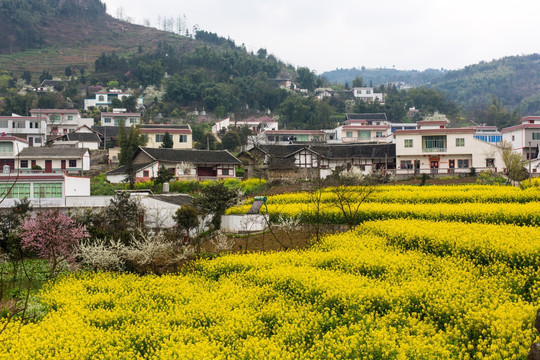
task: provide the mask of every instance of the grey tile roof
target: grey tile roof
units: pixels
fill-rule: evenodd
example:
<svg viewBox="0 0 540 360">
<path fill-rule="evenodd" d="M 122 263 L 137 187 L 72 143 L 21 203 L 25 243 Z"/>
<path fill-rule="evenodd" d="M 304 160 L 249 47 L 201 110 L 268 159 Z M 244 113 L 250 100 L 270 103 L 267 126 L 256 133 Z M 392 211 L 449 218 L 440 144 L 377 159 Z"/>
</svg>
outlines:
<svg viewBox="0 0 540 360">
<path fill-rule="evenodd" d="M 304 149 L 309 149 L 325 158 L 330 159 L 366 158 L 384 158 L 386 157 L 390 159 L 395 158 L 396 154 L 396 149 L 395 144 L 329 144 L 325 145 L 262 145 L 258 147 L 274 158 L 287 158 L 292 157 L 293 154 Z"/>
<path fill-rule="evenodd" d="M 241 164 L 240 160 L 227 151 L 225 150 L 202 150 L 180 149 L 171 149 L 157 148 L 139 147 L 138 152 L 142 151 L 148 154 L 152 158 L 156 160 L 170 162 L 187 162 L 197 164 Z"/>
<path fill-rule="evenodd" d="M 110 171 L 106 172 L 106 175 L 126 175 L 126 166 L 122 165 Z M 133 166 L 135 172 L 145 168 L 154 163 L 155 162 L 147 162 L 149 163 L 135 164 Z"/>
<path fill-rule="evenodd" d="M 384 113 L 360 113 L 362 114 L 356 113 L 347 113 L 346 116 L 347 120 L 387 120 L 386 114 Z"/>
<path fill-rule="evenodd" d="M 73 133 L 68 133 L 66 136 L 68 141 L 91 142 L 100 142 L 100 138 L 99 137 L 96 133 L 92 133 L 72 132 Z"/>
<path fill-rule="evenodd" d="M 167 194 L 163 194 L 151 195 L 150 197 L 154 199 L 173 204 L 182 206 L 185 205 L 191 205 L 193 201 L 193 197 L 189 195 L 185 194 L 174 194 L 171 193 Z"/>
<path fill-rule="evenodd" d="M 82 158 L 89 150 L 85 148 L 75 148 L 53 147 L 29 147 L 22 150 L 19 155 L 20 158 L 60 158 L 64 159 L 73 158 Z"/>
</svg>

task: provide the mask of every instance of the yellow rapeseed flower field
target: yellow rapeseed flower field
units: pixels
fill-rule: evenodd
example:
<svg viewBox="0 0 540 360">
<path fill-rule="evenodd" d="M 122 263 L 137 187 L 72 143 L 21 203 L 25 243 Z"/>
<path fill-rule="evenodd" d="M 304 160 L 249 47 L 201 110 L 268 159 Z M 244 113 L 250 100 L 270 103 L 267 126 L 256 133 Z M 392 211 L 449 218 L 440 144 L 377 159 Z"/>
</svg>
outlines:
<svg viewBox="0 0 540 360">
<path fill-rule="evenodd" d="M 0 359 L 418 359 L 525 359 L 532 342 L 540 340 L 533 324 L 540 301 L 540 230 L 534 216 L 539 200 L 536 193 L 516 193 L 505 187 L 478 187 L 452 188 L 433 187 L 442 199 L 470 191 L 472 201 L 428 201 L 430 188 L 397 187 L 396 198 L 411 199 L 398 201 L 372 201 L 361 206 L 378 206 L 390 215 L 378 220 L 368 220 L 349 232 L 327 236 L 307 250 L 228 255 L 194 262 L 183 274 L 159 276 L 96 272 L 81 272 L 70 274 L 47 286 L 40 293 L 40 300 L 48 312 L 41 320 L 24 324 L 12 320 L 0 334 Z M 291 204 L 277 201 L 268 207 L 296 206 L 303 209 L 310 204 L 301 201 Z M 530 220 L 504 220 L 509 212 L 516 219 L 525 219 L 521 212 L 529 213 Z M 410 213 L 436 213 L 431 217 L 406 215 Z M 408 192 L 420 193 L 418 202 Z"/>
</svg>

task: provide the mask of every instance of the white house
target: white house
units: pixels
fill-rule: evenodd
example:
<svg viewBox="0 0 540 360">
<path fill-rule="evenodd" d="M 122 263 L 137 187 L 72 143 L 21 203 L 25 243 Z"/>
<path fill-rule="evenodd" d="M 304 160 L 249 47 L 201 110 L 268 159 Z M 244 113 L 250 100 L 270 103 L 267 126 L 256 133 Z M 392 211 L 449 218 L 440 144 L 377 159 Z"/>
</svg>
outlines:
<svg viewBox="0 0 540 360">
<path fill-rule="evenodd" d="M 101 113 L 101 125 L 109 127 L 110 126 L 119 126 L 120 120 L 124 121 L 125 126 L 128 127 L 140 124 L 140 120 L 141 114 L 139 113 L 124 112 L 116 111 L 111 112 L 105 112 Z"/>
<path fill-rule="evenodd" d="M 396 148 L 396 174 L 417 174 L 421 173 L 442 174 L 469 173 L 473 167 L 477 171 L 489 169 L 501 172 L 504 168 L 500 146 L 482 141 L 474 137 L 475 133 L 475 128 L 446 128 L 447 121 L 420 121 L 416 130 L 398 130 L 394 132 Z"/>
<path fill-rule="evenodd" d="M 121 100 L 131 96 L 131 92 L 127 92 L 117 89 L 112 89 L 108 91 L 102 91 L 95 93 L 95 99 L 84 99 L 84 110 L 87 111 L 91 107 L 106 109 L 112 106 L 112 102 L 114 98 Z M 143 107 L 143 98 L 137 98 L 137 107 L 139 108 Z"/>
<path fill-rule="evenodd" d="M 0 116 L 0 135 L 5 136 L 12 136 L 26 140 L 29 146 L 43 146 L 46 144 L 47 136 L 47 122 L 45 117 L 30 117 L 14 115 L 12 116 Z"/>
<path fill-rule="evenodd" d="M 83 127 L 78 128 L 71 132 L 58 137 L 51 140 L 52 146 L 57 146 L 79 148 L 86 148 L 90 150 L 95 150 L 99 149 L 101 141 L 100 137 L 97 131 L 95 131 L 90 128 L 86 126 L 81 126 Z"/>
<path fill-rule="evenodd" d="M 52 136 L 60 136 L 69 133 L 82 126 L 86 126 L 90 127 L 94 125 L 94 118 L 83 118 L 77 109 L 33 109 L 29 111 L 34 118 L 46 118 L 46 134 Z"/>
<path fill-rule="evenodd" d="M 383 94 L 381 93 L 375 93 L 373 87 L 355 87 L 351 90 L 352 92 L 354 97 L 366 102 L 373 102 L 377 101 L 382 103 L 383 101 Z"/>
<path fill-rule="evenodd" d="M 182 179 L 189 180 L 218 180 L 232 178 L 236 178 L 236 168 L 242 162 L 226 150 L 200 150 L 174 149 L 139 147 L 135 153 L 133 159 L 133 164 L 136 182 L 143 181 L 148 181 L 157 176 L 162 165 L 171 172 L 176 180 Z M 113 183 L 118 183 L 125 182 L 127 175 L 125 165 L 120 167 L 106 173 L 108 180 Z"/>
<path fill-rule="evenodd" d="M 29 146 L 28 141 L 16 137 L 10 136 L 0 136 L 0 172 L 8 174 L 14 171 L 15 167 L 15 160 L 19 155 L 21 151 Z"/>
<path fill-rule="evenodd" d="M 22 150 L 19 154 L 15 163 L 15 170 L 22 174 L 31 173 L 45 173 L 70 174 L 83 175 L 85 171 L 90 170 L 90 154 L 88 149 L 84 148 L 43 147 L 39 148 L 33 147 L 29 147 Z M 38 165 L 41 170 L 37 169 Z"/>
<path fill-rule="evenodd" d="M 512 149 L 522 154 L 524 159 L 535 159 L 539 157 L 540 137 L 540 116 L 525 116 L 520 121 L 522 124 L 502 129 L 501 131 L 503 140 L 512 144 Z"/>
<path fill-rule="evenodd" d="M 12 174 L 0 174 L 0 196 L 7 196 L 1 203 L 0 207 L 10 207 L 14 206 L 16 201 L 19 201 L 24 198 L 29 199 L 31 204 L 34 208 L 49 207 L 62 207 L 66 206 L 66 200 L 70 198 L 85 197 L 90 197 L 90 178 L 74 176 L 70 176 L 66 174 L 42 173 L 24 173 L 16 176 Z"/>
</svg>

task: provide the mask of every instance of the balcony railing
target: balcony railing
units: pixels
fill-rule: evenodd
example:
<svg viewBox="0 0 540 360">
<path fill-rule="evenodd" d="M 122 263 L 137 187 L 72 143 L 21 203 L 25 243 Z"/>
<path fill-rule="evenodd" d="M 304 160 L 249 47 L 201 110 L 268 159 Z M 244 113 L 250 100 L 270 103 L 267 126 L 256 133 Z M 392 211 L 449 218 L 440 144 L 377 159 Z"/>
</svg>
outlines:
<svg viewBox="0 0 540 360">
<path fill-rule="evenodd" d="M 447 148 L 441 147 L 433 147 L 431 148 L 422 148 L 422 151 L 425 152 L 429 152 L 433 153 L 438 152 L 446 152 L 447 150 Z"/>
</svg>

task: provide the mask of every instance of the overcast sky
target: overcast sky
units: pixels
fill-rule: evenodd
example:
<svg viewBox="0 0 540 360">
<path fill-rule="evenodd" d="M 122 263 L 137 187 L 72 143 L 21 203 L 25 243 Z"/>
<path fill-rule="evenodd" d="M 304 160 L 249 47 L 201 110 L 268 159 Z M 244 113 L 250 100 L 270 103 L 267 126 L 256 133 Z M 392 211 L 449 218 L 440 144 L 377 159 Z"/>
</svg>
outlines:
<svg viewBox="0 0 540 360">
<path fill-rule="evenodd" d="M 512 55 L 522 55 L 540 52 L 540 0 L 379 0 L 375 1 L 357 0 L 194 0 L 103 0 L 106 4 L 110 15 L 131 18 L 133 22 L 141 24 L 146 20 L 153 26 L 157 26 L 158 18 L 185 16 L 190 30 L 196 24 L 200 29 L 233 39 L 237 45 L 244 44 L 248 50 L 255 52 L 261 47 L 281 60 L 295 66 L 306 66 L 320 74 L 337 68 L 368 67 L 393 67 L 404 70 L 434 68 L 458 69 L 468 65 Z"/>
</svg>

